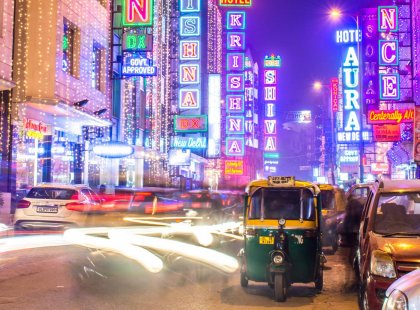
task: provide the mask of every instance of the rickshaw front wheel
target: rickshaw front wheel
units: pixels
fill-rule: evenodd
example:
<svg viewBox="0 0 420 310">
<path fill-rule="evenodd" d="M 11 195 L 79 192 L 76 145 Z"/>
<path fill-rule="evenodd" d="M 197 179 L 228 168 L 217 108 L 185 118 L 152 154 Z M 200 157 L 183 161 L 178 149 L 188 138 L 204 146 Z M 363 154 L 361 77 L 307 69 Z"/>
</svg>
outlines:
<svg viewBox="0 0 420 310">
<path fill-rule="evenodd" d="M 274 290 L 275 300 L 278 302 L 282 302 L 286 301 L 287 295 L 287 288 L 286 279 L 284 275 L 282 274 L 275 274 L 274 277 Z"/>
<path fill-rule="evenodd" d="M 248 285 L 248 280 L 246 276 L 246 274 L 241 272 L 241 280 L 240 278 L 241 287 L 247 287 Z"/>
</svg>

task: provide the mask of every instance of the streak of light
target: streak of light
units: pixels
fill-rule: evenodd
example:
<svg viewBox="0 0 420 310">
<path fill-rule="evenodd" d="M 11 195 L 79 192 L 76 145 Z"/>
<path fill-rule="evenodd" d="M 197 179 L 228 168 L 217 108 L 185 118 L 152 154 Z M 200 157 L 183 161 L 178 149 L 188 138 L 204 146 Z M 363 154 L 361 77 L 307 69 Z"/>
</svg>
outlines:
<svg viewBox="0 0 420 310">
<path fill-rule="evenodd" d="M 153 273 L 160 272 L 163 268 L 163 263 L 161 259 L 147 250 L 143 248 L 131 245 L 123 240 L 108 239 L 87 235 L 90 234 L 109 234 L 110 228 L 86 228 L 82 229 L 69 229 L 64 232 L 64 238 L 70 242 L 87 247 L 92 248 L 100 249 L 117 253 L 127 257 L 137 262 L 149 271 Z"/>
<path fill-rule="evenodd" d="M 4 238 L 0 239 L 0 253 L 3 253 L 12 251 L 29 249 L 47 247 L 62 246 L 71 244 L 63 238 L 63 235 L 40 235 L 36 236 L 28 236 L 12 237 Z"/>
</svg>

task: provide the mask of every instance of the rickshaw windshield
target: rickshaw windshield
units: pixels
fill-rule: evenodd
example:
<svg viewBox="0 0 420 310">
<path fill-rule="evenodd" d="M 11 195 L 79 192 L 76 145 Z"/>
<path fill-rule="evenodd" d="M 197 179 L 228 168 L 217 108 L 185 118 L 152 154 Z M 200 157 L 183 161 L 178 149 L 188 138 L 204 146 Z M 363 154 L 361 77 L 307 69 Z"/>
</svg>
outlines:
<svg viewBox="0 0 420 310">
<path fill-rule="evenodd" d="M 336 209 L 335 208 L 335 199 L 334 192 L 331 190 L 321 190 L 321 194 L 322 204 L 323 209 L 332 210 Z"/>
<path fill-rule="evenodd" d="M 248 216 L 249 219 L 258 219 L 262 218 L 267 219 L 280 219 L 282 218 L 290 220 L 295 220 L 299 219 L 308 220 L 315 220 L 315 207 L 313 194 L 308 189 L 259 188 L 261 189 L 256 190 L 252 196 Z"/>
</svg>

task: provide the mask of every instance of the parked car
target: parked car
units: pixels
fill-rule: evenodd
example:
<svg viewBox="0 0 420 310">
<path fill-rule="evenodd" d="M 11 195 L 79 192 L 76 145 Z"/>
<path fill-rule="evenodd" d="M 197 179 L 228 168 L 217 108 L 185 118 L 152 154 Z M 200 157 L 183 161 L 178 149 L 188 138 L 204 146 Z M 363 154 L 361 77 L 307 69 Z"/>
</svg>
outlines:
<svg viewBox="0 0 420 310">
<path fill-rule="evenodd" d="M 80 226 L 84 226 L 88 213 L 101 212 L 101 200 L 92 189 L 85 185 L 68 185 L 49 183 L 44 183 L 33 187 L 18 203 L 14 216 L 14 227 L 17 229 L 28 229 L 51 228 L 61 229 L 69 227 Z"/>
<path fill-rule="evenodd" d="M 361 217 L 357 262 L 358 272 L 361 283 L 360 288 L 360 304 L 363 309 L 381 309 L 387 290 L 396 279 L 420 267 L 420 180 L 379 180 L 373 185 Z"/>
<path fill-rule="evenodd" d="M 337 230 L 338 218 L 340 214 L 344 213 L 345 207 L 345 194 L 343 190 L 335 186 L 328 184 L 320 184 L 319 187 L 321 191 L 322 207 L 322 222 L 321 226 L 322 232 L 322 240 L 323 246 L 331 246 L 334 253 L 338 248 L 338 237 Z"/>
<path fill-rule="evenodd" d="M 407 274 L 396 281 L 390 286 L 386 292 L 386 298 L 382 310 L 407 309 L 420 309 L 420 269 L 415 270 Z"/>
</svg>

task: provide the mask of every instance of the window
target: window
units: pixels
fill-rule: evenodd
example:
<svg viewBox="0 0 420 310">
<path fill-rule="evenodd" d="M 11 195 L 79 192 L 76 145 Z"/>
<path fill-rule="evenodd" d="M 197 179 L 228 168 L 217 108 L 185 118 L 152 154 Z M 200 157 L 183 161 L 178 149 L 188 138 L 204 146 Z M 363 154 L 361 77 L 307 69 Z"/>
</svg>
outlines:
<svg viewBox="0 0 420 310">
<path fill-rule="evenodd" d="M 64 17 L 63 24 L 63 37 L 62 50 L 63 54 L 62 67 L 63 71 L 64 71 L 77 78 L 79 74 L 78 66 L 79 60 L 78 62 L 79 56 L 79 45 L 78 41 L 79 32 L 76 26 L 69 21 Z"/>
<path fill-rule="evenodd" d="M 67 200 L 73 200 L 78 199 L 77 196 L 77 191 L 70 189 L 58 188 L 54 188 L 34 187 L 36 188 L 32 188 L 26 197 L 28 198 L 43 199 Z"/>
<path fill-rule="evenodd" d="M 104 56 L 104 50 L 98 43 L 94 41 L 93 43 L 92 54 L 92 76 L 91 74 L 92 82 L 92 87 L 98 90 L 102 91 L 104 88 L 103 86 L 104 82 L 103 78 L 105 73 L 104 70 L 105 68 L 104 63 L 105 65 Z"/>
</svg>

